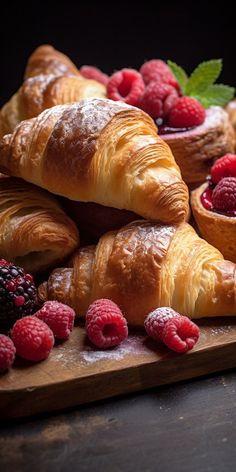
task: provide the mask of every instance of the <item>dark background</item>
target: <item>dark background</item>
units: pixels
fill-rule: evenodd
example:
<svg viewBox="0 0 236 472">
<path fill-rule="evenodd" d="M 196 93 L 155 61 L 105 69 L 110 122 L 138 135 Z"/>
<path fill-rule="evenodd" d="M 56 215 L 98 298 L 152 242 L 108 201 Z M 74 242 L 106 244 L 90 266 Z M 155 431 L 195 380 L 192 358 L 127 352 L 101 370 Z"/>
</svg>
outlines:
<svg viewBox="0 0 236 472">
<path fill-rule="evenodd" d="M 0 48 L 1 58 L 0 91 L 0 107 L 17 89 L 21 83 L 26 62 L 33 49 L 43 43 L 49 43 L 65 53 L 79 66 L 86 64 L 96 65 L 108 73 L 123 67 L 139 68 L 145 60 L 154 58 L 171 59 L 184 67 L 189 73 L 202 59 L 223 58 L 224 68 L 219 81 L 231 85 L 236 85 L 235 34 L 235 18 L 233 6 L 229 6 L 227 1 L 219 2 L 217 7 L 216 2 L 202 1 L 150 1 L 134 2 L 113 0 L 109 2 L 99 1 L 78 1 L 48 2 L 39 0 L 30 2 L 24 1 L 15 4 L 5 1 L 5 7 L 1 6 Z"/>
</svg>

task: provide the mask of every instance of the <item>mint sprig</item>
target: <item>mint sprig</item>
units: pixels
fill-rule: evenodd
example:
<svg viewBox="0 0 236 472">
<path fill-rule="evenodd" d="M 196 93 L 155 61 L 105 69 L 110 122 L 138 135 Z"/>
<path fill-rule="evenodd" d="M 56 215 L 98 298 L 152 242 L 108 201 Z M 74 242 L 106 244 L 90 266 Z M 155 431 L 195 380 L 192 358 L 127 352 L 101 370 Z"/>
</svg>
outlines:
<svg viewBox="0 0 236 472">
<path fill-rule="evenodd" d="M 170 60 L 167 61 L 167 62 L 174 75 L 180 86 L 182 93 L 185 94 L 186 85 L 188 80 L 188 77 L 186 73 L 183 68 L 172 61 Z"/>
<path fill-rule="evenodd" d="M 218 78 L 222 69 L 222 59 L 215 59 L 213 60 L 205 61 L 198 65 L 189 77 L 187 75 L 183 68 L 171 61 L 167 62 L 180 86 L 183 95 L 191 96 L 199 100 L 205 108 L 213 105 L 224 106 L 234 97 L 235 91 L 234 87 L 230 87 L 222 84 L 213 84 Z"/>
</svg>

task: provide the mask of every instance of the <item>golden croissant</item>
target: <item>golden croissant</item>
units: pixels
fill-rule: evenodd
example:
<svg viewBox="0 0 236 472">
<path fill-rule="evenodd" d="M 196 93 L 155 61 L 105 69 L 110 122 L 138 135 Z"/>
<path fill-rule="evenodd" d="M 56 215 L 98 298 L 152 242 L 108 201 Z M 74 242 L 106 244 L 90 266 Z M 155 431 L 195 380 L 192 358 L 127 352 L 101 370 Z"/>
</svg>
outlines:
<svg viewBox="0 0 236 472">
<path fill-rule="evenodd" d="M 0 258 L 4 258 L 20 265 L 30 272 L 38 272 L 56 265 L 73 252 L 79 243 L 79 235 L 76 227 L 72 220 L 64 213 L 54 197 L 47 192 L 21 180 L 13 177 L 6 178 L 0 177 Z"/>
<path fill-rule="evenodd" d="M 42 300 L 56 299 L 73 307 L 77 313 L 84 315 L 90 303 L 99 298 L 109 298 L 119 305 L 131 325 L 142 326 L 146 315 L 156 307 L 169 306 L 181 313 L 192 318 L 223 315 L 236 315 L 236 267 L 234 263 L 224 260 L 222 254 L 216 249 L 198 236 L 194 229 L 187 223 L 165 226 L 146 221 L 135 221 L 117 231 L 109 232 L 102 236 L 97 246 L 90 246 L 79 249 L 73 258 L 71 267 L 57 269 L 53 271 L 48 280 L 39 287 L 39 295 Z"/>
<path fill-rule="evenodd" d="M 52 46 L 48 45 L 41 45 L 32 53 L 27 63 L 24 79 L 42 74 L 46 75 L 50 74 L 55 75 L 62 75 L 69 74 L 81 76 L 80 72 L 75 65 L 67 56 L 53 48 Z"/>
<path fill-rule="evenodd" d="M 0 138 L 8 133 L 12 133 L 17 124 L 21 121 L 27 119 L 37 116 L 44 110 L 59 104 L 73 103 L 85 98 L 92 97 L 106 97 L 106 89 L 104 85 L 94 80 L 85 79 L 79 76 L 70 76 L 40 75 L 26 79 L 18 91 L 2 108 L 0 114 Z"/>
<path fill-rule="evenodd" d="M 13 134 L 5 135 L 0 142 L 0 172 L 20 177 L 52 192 L 76 201 L 89 201 L 116 208 L 130 210 L 145 218 L 175 223 L 186 219 L 189 211 L 187 186 L 182 180 L 180 171 L 168 146 L 158 135 L 156 126 L 152 118 L 141 110 L 126 104 L 105 99 L 91 98 L 69 105 L 60 105 L 46 110 L 37 117 L 21 122 L 15 129 Z"/>
</svg>

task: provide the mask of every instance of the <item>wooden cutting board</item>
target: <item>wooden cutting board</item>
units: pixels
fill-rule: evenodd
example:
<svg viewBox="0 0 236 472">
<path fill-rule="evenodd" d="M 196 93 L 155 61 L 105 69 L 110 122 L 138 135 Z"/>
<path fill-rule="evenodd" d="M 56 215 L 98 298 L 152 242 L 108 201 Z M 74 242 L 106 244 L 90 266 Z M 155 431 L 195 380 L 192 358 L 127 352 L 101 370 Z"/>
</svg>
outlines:
<svg viewBox="0 0 236 472">
<path fill-rule="evenodd" d="M 198 323 L 201 330 L 201 338 L 193 350 L 186 354 L 176 354 L 171 352 L 163 346 L 159 346 L 153 341 L 143 334 L 132 332 L 127 340 L 118 347 L 107 351 L 94 349 L 87 339 L 83 328 L 79 327 L 75 328 L 69 340 L 56 346 L 46 361 L 35 364 L 18 359 L 11 370 L 0 377 L 0 416 L 4 418 L 26 416 L 73 406 L 114 396 L 142 390 L 164 384 L 170 383 L 236 367 L 236 319 L 228 318 L 202 320 Z"/>
</svg>

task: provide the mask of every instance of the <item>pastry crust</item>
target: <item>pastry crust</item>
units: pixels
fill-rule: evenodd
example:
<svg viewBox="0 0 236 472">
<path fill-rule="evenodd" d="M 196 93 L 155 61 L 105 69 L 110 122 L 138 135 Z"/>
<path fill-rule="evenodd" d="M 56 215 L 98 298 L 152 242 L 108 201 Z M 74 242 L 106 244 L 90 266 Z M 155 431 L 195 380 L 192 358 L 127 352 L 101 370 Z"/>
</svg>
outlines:
<svg viewBox="0 0 236 472">
<path fill-rule="evenodd" d="M 70 74 L 74 75 L 81 76 L 78 69 L 68 57 L 62 53 L 55 49 L 50 45 L 41 45 L 33 51 L 27 63 L 24 77 L 25 79 L 43 74 L 46 75 L 50 74 L 55 75 L 63 75 Z"/>
<path fill-rule="evenodd" d="M 82 99 L 90 97 L 106 97 L 106 89 L 104 85 L 94 80 L 85 79 L 78 76 L 70 76 L 41 75 L 26 79 L 18 91 L 2 108 L 0 114 L 0 135 L 1 137 L 8 133 L 12 133 L 18 123 L 23 120 L 38 116 L 44 110 L 52 107 L 56 105 L 76 102 Z"/>
<path fill-rule="evenodd" d="M 220 107 L 210 107 L 206 112 L 206 117 L 203 124 L 189 131 L 170 134 L 165 134 L 161 135 L 162 139 L 170 146 L 176 161 L 180 168 L 183 179 L 191 189 L 195 188 L 205 181 L 206 177 L 209 173 L 214 161 L 228 152 L 233 152 L 235 147 L 235 134 L 227 113 Z"/>
<path fill-rule="evenodd" d="M 64 212 L 54 197 L 47 192 L 31 184 L 27 183 L 20 179 L 10 177 L 3 178 L 1 175 L 0 183 L 0 257 L 12 261 L 26 269 L 27 271 L 35 273 L 52 267 L 61 262 L 75 250 L 79 244 L 79 236 L 77 228 L 73 222 Z"/>
<path fill-rule="evenodd" d="M 40 300 L 57 299 L 74 307 L 77 313 L 84 315 L 90 303 L 99 298 L 109 298 L 116 302 L 123 311 L 129 323 L 136 326 L 143 326 L 144 317 L 154 309 L 160 306 L 171 306 L 179 312 L 193 318 L 197 318 L 209 316 L 236 315 L 236 277 L 235 264 L 224 260 L 222 254 L 215 248 L 199 237 L 192 227 L 186 223 L 165 226 L 146 221 L 135 221 L 117 231 L 110 232 L 102 236 L 97 246 L 91 246 L 85 247 L 76 252 L 71 263 L 71 268 L 57 269 L 53 271 L 48 280 L 39 287 Z"/>
<path fill-rule="evenodd" d="M 0 172 L 21 177 L 54 193 L 76 201 L 89 201 L 116 208 L 129 210 L 146 218 L 168 222 L 179 222 L 185 220 L 189 214 L 188 190 L 181 177 L 179 169 L 168 146 L 157 134 L 157 129 L 151 117 L 139 109 L 120 102 L 97 98 L 90 98 L 71 105 L 61 105 L 45 110 L 38 117 L 23 121 L 17 126 L 13 134 L 5 135 L 0 142 Z"/>
<path fill-rule="evenodd" d="M 236 263 L 236 217 L 230 217 L 205 209 L 201 202 L 201 196 L 203 192 L 207 187 L 207 183 L 205 183 L 191 193 L 191 207 L 201 235 L 205 239 L 211 244 L 220 250 L 225 258 L 230 260 Z"/>
<path fill-rule="evenodd" d="M 225 108 L 229 116 L 230 121 L 234 129 L 235 133 L 235 138 L 236 136 L 236 99 L 235 99 L 230 102 L 229 103 Z M 235 141 L 235 151 L 236 149 L 236 139 Z"/>
</svg>

